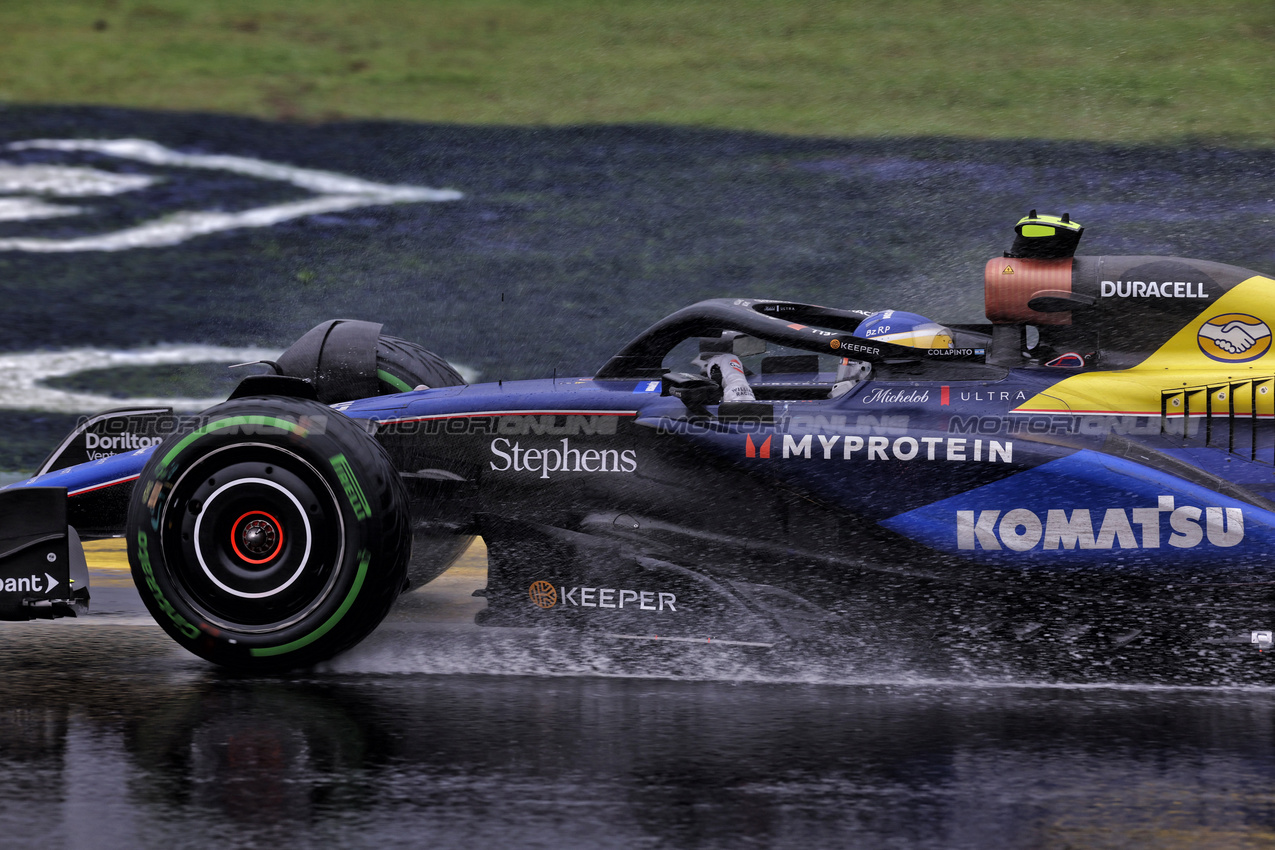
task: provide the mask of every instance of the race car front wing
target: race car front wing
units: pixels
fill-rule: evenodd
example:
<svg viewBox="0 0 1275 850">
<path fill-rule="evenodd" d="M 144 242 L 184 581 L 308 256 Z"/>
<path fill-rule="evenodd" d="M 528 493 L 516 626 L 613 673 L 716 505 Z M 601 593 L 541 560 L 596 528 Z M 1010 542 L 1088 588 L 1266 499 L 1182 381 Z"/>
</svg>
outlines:
<svg viewBox="0 0 1275 850">
<path fill-rule="evenodd" d="M 89 574 L 82 546 L 75 530 L 67 524 L 67 490 L 59 487 L 31 487 L 0 492 L 0 620 L 17 621 L 74 616 L 87 612 L 89 599 Z"/>
</svg>

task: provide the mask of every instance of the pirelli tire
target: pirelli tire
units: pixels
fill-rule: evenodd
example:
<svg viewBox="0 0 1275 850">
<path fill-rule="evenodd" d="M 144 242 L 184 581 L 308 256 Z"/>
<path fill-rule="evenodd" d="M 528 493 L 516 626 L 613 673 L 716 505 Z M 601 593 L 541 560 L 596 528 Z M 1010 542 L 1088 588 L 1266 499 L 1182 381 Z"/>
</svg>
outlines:
<svg viewBox="0 0 1275 850">
<path fill-rule="evenodd" d="M 132 576 L 149 611 L 171 637 L 196 655 L 226 667 L 266 671 L 308 666 L 334 656 L 363 639 L 381 622 L 404 586 L 410 543 L 408 498 L 396 470 L 378 443 L 354 421 L 318 402 L 296 398 L 252 397 L 233 400 L 205 411 L 195 428 L 169 437 L 157 447 L 134 488 L 126 530 Z"/>
<path fill-rule="evenodd" d="M 377 341 L 376 362 L 379 394 L 386 394 L 410 391 L 421 385 L 431 388 L 439 388 L 465 385 L 466 381 L 444 358 L 410 341 L 382 334 Z"/>
<path fill-rule="evenodd" d="M 276 375 L 302 379 L 310 384 L 318 400 L 326 404 L 334 404 L 367 397 L 412 391 L 418 387 L 441 388 L 465 385 L 465 380 L 444 358 L 412 342 L 380 333 L 382 324 L 357 320 L 333 319 L 318 324 L 299 338 L 274 361 L 269 362 Z"/>
</svg>

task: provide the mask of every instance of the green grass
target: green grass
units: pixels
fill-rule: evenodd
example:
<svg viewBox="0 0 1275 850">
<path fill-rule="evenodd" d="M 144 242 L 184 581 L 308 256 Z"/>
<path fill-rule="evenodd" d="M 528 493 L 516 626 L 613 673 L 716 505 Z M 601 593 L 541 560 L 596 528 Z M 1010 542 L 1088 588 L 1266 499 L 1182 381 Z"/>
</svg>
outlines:
<svg viewBox="0 0 1275 850">
<path fill-rule="evenodd" d="M 482 124 L 666 123 L 838 137 L 945 135 L 978 138 L 1039 138 L 1166 142 L 1200 140 L 1264 146 L 1275 140 L 1275 4 L 1268 0 L 1097 0 L 1062 2 L 899 0 L 607 0 L 308 0 L 304 3 L 281 0 L 6 0 L 0 7 L 0 102 L 108 104 L 146 108 L 214 111 L 302 121 L 363 118 Z"/>
</svg>

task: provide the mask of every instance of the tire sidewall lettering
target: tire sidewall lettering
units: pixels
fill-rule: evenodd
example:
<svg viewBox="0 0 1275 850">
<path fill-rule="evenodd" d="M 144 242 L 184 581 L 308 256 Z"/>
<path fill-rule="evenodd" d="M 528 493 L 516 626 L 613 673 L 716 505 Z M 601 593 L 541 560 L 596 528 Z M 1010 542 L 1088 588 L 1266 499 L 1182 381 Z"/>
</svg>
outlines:
<svg viewBox="0 0 1275 850">
<path fill-rule="evenodd" d="M 171 603 L 167 600 L 155 578 L 149 555 L 149 538 L 145 531 L 139 531 L 137 535 L 138 553 L 138 559 L 145 577 L 146 586 L 150 590 L 159 606 L 184 636 L 192 640 L 198 638 L 201 632 L 199 628 L 177 612 Z"/>
<path fill-rule="evenodd" d="M 399 576 L 390 595 L 379 571 L 404 572 L 406 563 L 406 495 L 394 500 L 397 522 L 376 509 L 387 497 L 367 490 L 369 452 L 381 453 L 378 462 L 390 463 L 376 444 L 359 448 L 359 440 L 372 441 L 351 422 L 310 433 L 292 417 L 257 415 L 254 406 L 265 406 L 276 400 L 242 399 L 226 403 L 249 409 L 248 415 L 224 416 L 160 446 L 134 492 L 134 509 L 130 512 L 133 573 L 151 612 L 175 640 L 207 659 L 234 665 L 256 657 L 278 669 L 295 656 L 299 665 L 326 657 L 353 641 L 344 636 L 352 630 L 371 631 L 360 622 L 383 617 L 405 578 Z M 216 469 L 232 466 L 244 446 L 261 446 L 263 458 L 272 450 L 297 458 L 324 487 L 317 498 L 330 520 L 340 522 L 340 547 L 330 561 L 299 562 L 312 577 L 310 590 L 297 585 L 299 612 L 295 621 L 243 631 L 219 614 L 212 623 L 199 613 L 198 595 L 189 598 L 192 566 L 168 562 L 189 560 L 180 554 L 181 513 L 198 490 L 194 483 L 181 483 L 186 474 L 216 476 Z M 292 404 L 331 414 L 330 408 L 300 400 L 285 400 Z M 396 477 L 377 473 L 382 487 L 402 486 Z M 215 455 L 226 450 L 228 461 L 218 461 Z M 350 627 L 341 625 L 354 614 Z"/>
</svg>

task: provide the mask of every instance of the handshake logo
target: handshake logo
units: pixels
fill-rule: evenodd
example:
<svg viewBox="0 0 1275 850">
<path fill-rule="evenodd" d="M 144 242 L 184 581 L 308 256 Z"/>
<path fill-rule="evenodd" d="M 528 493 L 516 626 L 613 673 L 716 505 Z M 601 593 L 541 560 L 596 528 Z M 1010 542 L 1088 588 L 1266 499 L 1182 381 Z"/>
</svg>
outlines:
<svg viewBox="0 0 1275 850">
<path fill-rule="evenodd" d="M 1272 335 L 1269 326 L 1258 318 L 1246 314 L 1232 313 L 1217 316 L 1210 319 L 1199 329 L 1197 341 L 1201 351 L 1210 358 L 1222 362 L 1235 363 L 1255 360 L 1267 353 L 1270 348 Z"/>
</svg>

